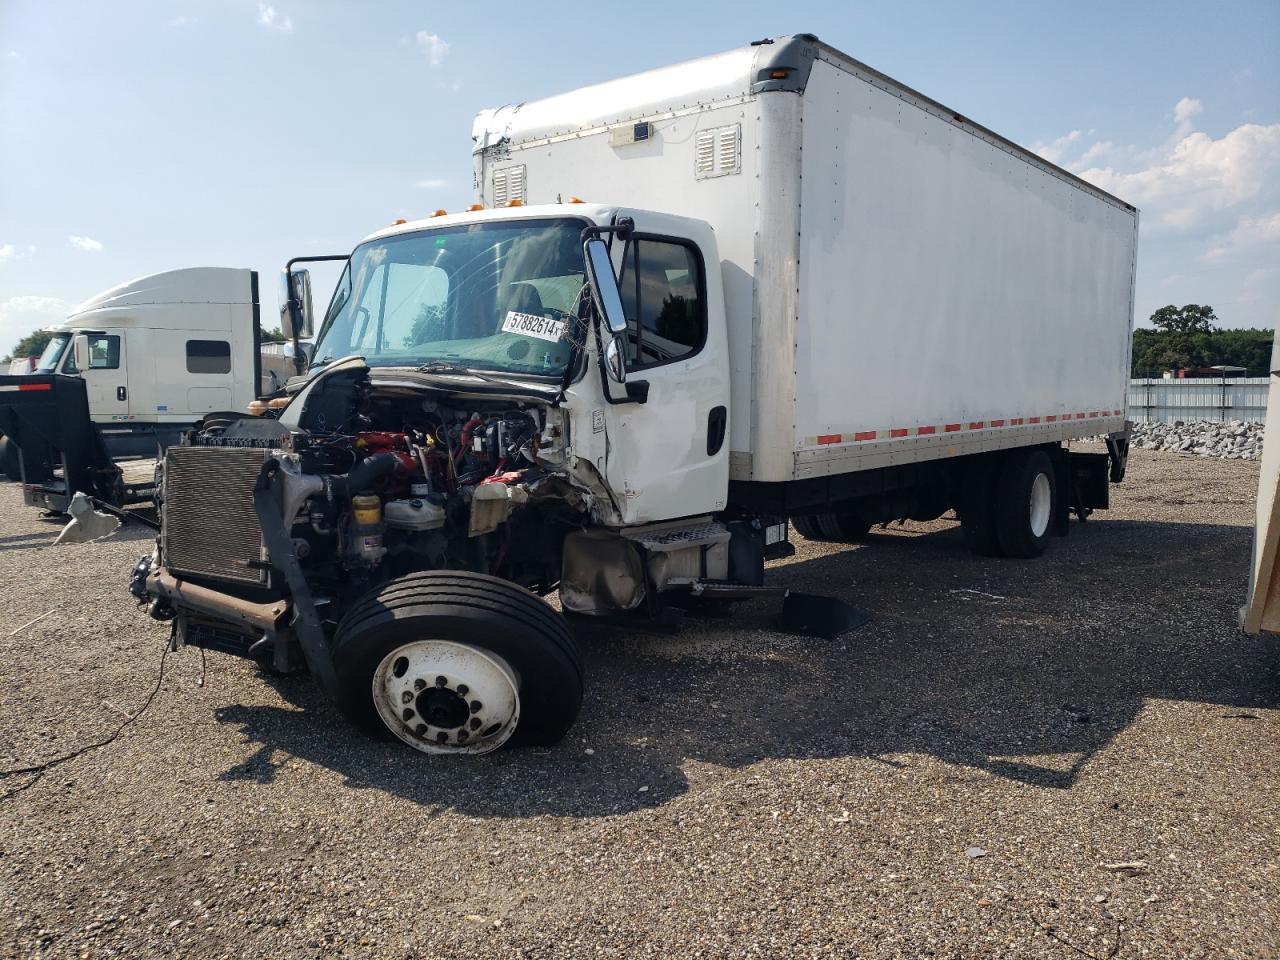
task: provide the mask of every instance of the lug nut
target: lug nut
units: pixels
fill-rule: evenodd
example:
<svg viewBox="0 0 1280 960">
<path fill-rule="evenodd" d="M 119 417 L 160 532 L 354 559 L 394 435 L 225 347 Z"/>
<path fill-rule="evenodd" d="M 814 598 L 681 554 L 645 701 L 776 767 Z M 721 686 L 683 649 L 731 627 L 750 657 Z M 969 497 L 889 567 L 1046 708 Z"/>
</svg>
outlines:
<svg viewBox="0 0 1280 960">
<path fill-rule="evenodd" d="M 414 711 L 411 707 L 406 707 L 402 713 L 402 718 L 406 723 L 414 717 Z"/>
<path fill-rule="evenodd" d="M 482 708 L 482 702 L 478 701 L 470 701 L 470 710 L 473 714 L 479 712 Z"/>
<path fill-rule="evenodd" d="M 448 735 L 445 731 L 440 731 L 436 737 L 437 743 L 442 744 L 446 743 L 448 739 Z"/>
<path fill-rule="evenodd" d="M 435 685 L 438 687 L 446 687 L 448 683 L 447 677 L 443 676 L 437 676 L 435 680 Z"/>
<path fill-rule="evenodd" d="M 456 692 L 461 696 L 466 696 L 469 691 L 469 687 L 465 684 L 459 683 L 456 688 Z"/>
<path fill-rule="evenodd" d="M 414 689 L 418 691 L 425 689 L 426 683 L 423 679 L 419 678 L 414 680 Z"/>
</svg>

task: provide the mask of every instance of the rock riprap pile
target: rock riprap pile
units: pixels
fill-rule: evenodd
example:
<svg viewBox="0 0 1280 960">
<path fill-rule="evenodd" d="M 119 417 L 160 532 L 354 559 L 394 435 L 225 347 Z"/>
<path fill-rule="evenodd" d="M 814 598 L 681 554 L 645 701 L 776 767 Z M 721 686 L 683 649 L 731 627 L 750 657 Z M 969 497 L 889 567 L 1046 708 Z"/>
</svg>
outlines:
<svg viewBox="0 0 1280 960">
<path fill-rule="evenodd" d="M 1133 426 L 1131 442 L 1134 448 L 1178 453 L 1223 459 L 1258 459 L 1262 454 L 1264 435 L 1264 424 L 1234 420 L 1222 422 L 1198 420 L 1165 422 L 1136 422 Z"/>
</svg>

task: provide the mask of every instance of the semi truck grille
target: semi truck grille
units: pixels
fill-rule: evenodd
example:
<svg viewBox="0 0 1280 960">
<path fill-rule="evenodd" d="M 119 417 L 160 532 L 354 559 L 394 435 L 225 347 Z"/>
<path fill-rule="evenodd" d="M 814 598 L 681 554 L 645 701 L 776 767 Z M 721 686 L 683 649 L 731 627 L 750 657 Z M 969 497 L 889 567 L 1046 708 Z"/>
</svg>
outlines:
<svg viewBox="0 0 1280 960">
<path fill-rule="evenodd" d="M 253 504 L 253 486 L 271 450 L 169 446 L 165 459 L 162 547 L 165 564 L 173 573 L 268 586 L 269 571 L 250 564 L 268 558 Z"/>
</svg>

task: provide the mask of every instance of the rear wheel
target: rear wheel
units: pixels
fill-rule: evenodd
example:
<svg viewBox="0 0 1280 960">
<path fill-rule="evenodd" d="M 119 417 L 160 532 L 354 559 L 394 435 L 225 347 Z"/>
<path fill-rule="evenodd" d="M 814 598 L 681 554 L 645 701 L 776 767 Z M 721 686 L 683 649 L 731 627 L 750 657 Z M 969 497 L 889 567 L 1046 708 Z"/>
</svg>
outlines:
<svg viewBox="0 0 1280 960">
<path fill-rule="evenodd" d="M 12 481 L 17 481 L 21 479 L 21 474 L 17 446 L 7 437 L 0 435 L 0 474 Z"/>
<path fill-rule="evenodd" d="M 1039 556 L 1047 546 L 1057 506 L 1056 476 L 1051 459 L 1040 449 L 1009 455 L 1001 469 L 997 487 L 996 531 L 1002 551 L 1010 557 L 1031 558 Z"/>
<path fill-rule="evenodd" d="M 487 753 L 506 744 L 549 745 L 559 740 L 574 722 L 581 706 L 582 686 L 579 653 L 562 617 L 536 596 L 507 581 L 475 573 L 431 571 L 398 578 L 360 599 L 339 625 L 333 639 L 339 710 L 352 722 L 372 735 L 391 735 L 426 753 Z"/>
<path fill-rule="evenodd" d="M 958 508 L 963 536 L 970 551 L 981 556 L 999 556 L 1001 551 L 996 529 L 996 484 L 999 461 L 990 456 L 975 457 L 964 472 L 961 487 Z"/>
<path fill-rule="evenodd" d="M 862 541 L 870 529 L 871 524 L 863 519 L 858 511 L 845 511 L 796 516 L 791 519 L 792 526 L 803 536 L 810 540 L 821 542 L 841 542 L 850 543 Z"/>
</svg>

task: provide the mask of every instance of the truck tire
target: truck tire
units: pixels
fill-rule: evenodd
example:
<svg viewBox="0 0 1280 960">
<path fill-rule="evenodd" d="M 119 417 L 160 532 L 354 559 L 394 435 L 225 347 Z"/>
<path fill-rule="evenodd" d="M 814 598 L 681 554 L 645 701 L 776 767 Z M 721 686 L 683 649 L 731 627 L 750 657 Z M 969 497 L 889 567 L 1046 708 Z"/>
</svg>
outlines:
<svg viewBox="0 0 1280 960">
<path fill-rule="evenodd" d="M 1008 455 L 1002 467 L 997 485 L 996 528 L 1000 546 L 1006 556 L 1033 559 L 1043 553 L 1048 543 L 1057 509 L 1056 476 L 1052 461 L 1042 450 L 1031 450 Z"/>
<path fill-rule="evenodd" d="M 980 556 L 998 556 L 1002 554 L 996 528 L 996 511 L 995 506 L 998 469 L 1000 461 L 990 456 L 975 457 L 963 474 L 959 499 L 957 507 L 965 543 L 971 552 Z"/>
<path fill-rule="evenodd" d="M 582 700 L 581 666 L 577 647 L 562 616 L 533 594 L 500 578 L 463 571 L 430 571 L 397 578 L 362 597 L 337 626 L 333 643 L 338 707 L 346 718 L 372 736 L 392 736 L 423 752 L 481 754 L 509 745 L 550 745 L 559 740 L 576 720 Z"/>
<path fill-rule="evenodd" d="M 818 542 L 837 542 L 852 543 L 862 541 L 870 529 L 871 524 L 863 520 L 856 511 L 848 511 L 795 516 L 791 518 L 792 525 L 804 538 Z"/>
<path fill-rule="evenodd" d="M 18 482 L 21 478 L 21 473 L 17 446 L 5 436 L 0 435 L 0 473 L 9 480 Z"/>
</svg>

